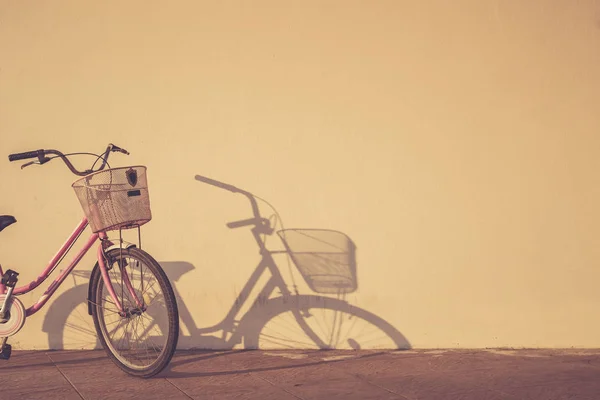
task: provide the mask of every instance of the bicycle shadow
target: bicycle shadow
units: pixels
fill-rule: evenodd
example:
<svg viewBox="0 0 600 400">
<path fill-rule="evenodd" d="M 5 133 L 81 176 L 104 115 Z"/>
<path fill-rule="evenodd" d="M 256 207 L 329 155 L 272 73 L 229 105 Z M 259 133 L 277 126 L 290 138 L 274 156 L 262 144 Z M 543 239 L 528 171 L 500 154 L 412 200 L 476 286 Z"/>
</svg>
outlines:
<svg viewBox="0 0 600 400">
<path fill-rule="evenodd" d="M 289 330 L 290 323 L 297 324 L 295 314 L 302 314 L 306 321 L 318 316 L 316 323 L 320 333 L 325 337 L 342 331 L 358 327 L 360 337 L 347 339 L 343 347 L 356 350 L 362 348 L 356 339 L 366 339 L 366 345 L 384 341 L 379 347 L 394 349 L 411 349 L 409 341 L 388 322 L 339 298 L 311 295 L 269 296 L 264 289 L 239 320 L 233 319 L 243 307 L 246 300 L 243 291 L 233 304 L 226 318 L 218 324 L 210 327 L 199 327 L 183 296 L 177 289 L 177 281 L 196 268 L 191 263 L 180 261 L 160 262 L 172 284 L 179 308 L 180 325 L 184 326 L 189 334 L 180 333 L 177 349 L 196 350 L 210 352 L 243 349 L 324 349 L 315 343 L 300 325 L 294 333 Z M 42 329 L 47 335 L 49 350 L 78 350 L 101 349 L 92 318 L 88 313 L 87 303 L 89 271 L 72 271 L 74 285 L 53 299 L 44 318 Z M 246 283 L 246 287 L 253 288 L 260 280 L 259 265 Z M 213 358 L 224 353 L 204 354 L 199 358 Z M 349 320 L 340 320 L 340 314 L 348 314 Z M 364 322 L 362 326 L 357 326 L 357 320 Z M 371 329 L 365 331 L 365 325 L 370 325 Z M 329 313 L 318 313 L 323 310 Z M 375 332 L 381 335 L 371 335 Z M 334 349 L 340 346 L 330 346 Z"/>
<path fill-rule="evenodd" d="M 323 229 L 288 229 L 276 231 L 285 250 L 272 250 L 267 248 L 265 238 L 275 233 L 275 226 L 271 226 L 271 220 L 261 216 L 256 196 L 239 188 L 196 174 L 196 180 L 247 197 L 252 207 L 253 218 L 227 223 L 228 228 L 249 227 L 262 257 L 223 319 L 214 326 L 199 327 L 177 286 L 179 279 L 196 268 L 191 263 L 183 261 L 159 261 L 172 284 L 178 305 L 181 329 L 178 344 L 178 349 L 211 350 L 263 349 L 268 350 L 313 349 L 317 350 L 410 349 L 411 345 L 404 335 L 384 319 L 347 301 L 346 295 L 357 290 L 356 244 L 342 232 Z M 87 304 L 89 271 L 72 273 L 75 285 L 64 292 L 52 302 L 44 320 L 43 329 L 48 335 L 49 349 L 98 349 L 100 346 Z M 278 254 L 289 256 L 312 293 L 300 295 L 294 281 L 291 290 L 273 257 Z M 264 275 L 269 277 L 255 296 L 255 291 Z M 202 355 L 207 359 L 221 354 Z"/>
</svg>

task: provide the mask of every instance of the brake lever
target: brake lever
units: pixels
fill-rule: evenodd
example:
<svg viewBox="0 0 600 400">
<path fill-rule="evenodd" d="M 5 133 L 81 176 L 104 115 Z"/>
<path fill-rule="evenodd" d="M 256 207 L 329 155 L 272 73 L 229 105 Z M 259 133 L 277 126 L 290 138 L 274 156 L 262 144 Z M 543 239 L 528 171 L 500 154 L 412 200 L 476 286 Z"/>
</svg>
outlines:
<svg viewBox="0 0 600 400">
<path fill-rule="evenodd" d="M 40 162 L 36 161 L 31 161 L 27 163 L 26 163 L 21 166 L 21 169 L 25 169 L 24 168 L 29 166 L 33 164 L 40 164 L 41 166 Z"/>
<path fill-rule="evenodd" d="M 22 169 L 29 166 L 33 164 L 36 164 L 41 165 L 46 163 L 50 161 L 52 159 L 44 156 L 43 157 L 39 157 L 37 161 L 31 161 L 22 165 L 21 168 Z"/>
</svg>

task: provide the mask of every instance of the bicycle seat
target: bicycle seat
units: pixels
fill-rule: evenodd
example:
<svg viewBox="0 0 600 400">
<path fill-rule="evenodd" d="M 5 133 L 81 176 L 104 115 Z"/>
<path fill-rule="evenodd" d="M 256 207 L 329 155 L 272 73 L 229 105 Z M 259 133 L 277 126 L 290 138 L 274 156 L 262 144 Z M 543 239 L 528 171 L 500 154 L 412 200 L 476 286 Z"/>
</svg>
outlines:
<svg viewBox="0 0 600 400">
<path fill-rule="evenodd" d="M 16 222 L 16 220 L 13 216 L 3 215 L 4 216 L 0 216 L 0 231 L 4 230 L 3 229 Z"/>
</svg>

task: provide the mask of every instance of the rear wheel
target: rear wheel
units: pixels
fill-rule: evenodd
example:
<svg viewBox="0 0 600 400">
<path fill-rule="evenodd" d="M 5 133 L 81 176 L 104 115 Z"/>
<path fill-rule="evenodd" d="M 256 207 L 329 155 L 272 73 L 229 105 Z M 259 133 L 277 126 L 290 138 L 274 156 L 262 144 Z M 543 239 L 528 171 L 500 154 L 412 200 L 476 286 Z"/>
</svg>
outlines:
<svg viewBox="0 0 600 400">
<path fill-rule="evenodd" d="M 122 249 L 114 249 L 107 253 L 108 274 L 116 295 L 123 307 L 123 313 L 119 311 L 104 282 L 99 267 L 91 278 L 92 291 L 91 295 L 93 319 L 99 340 L 113 362 L 127 373 L 136 376 L 147 378 L 159 373 L 168 365 L 176 348 L 179 331 L 179 319 L 176 299 L 168 279 L 159 264 L 148 253 L 136 248 Z M 131 284 L 127 285 L 127 277 Z"/>
</svg>

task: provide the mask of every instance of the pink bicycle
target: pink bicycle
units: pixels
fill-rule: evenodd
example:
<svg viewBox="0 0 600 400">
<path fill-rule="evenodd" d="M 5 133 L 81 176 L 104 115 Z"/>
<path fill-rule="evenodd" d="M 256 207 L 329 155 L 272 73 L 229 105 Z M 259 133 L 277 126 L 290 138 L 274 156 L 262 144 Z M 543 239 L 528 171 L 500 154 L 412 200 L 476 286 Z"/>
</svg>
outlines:
<svg viewBox="0 0 600 400">
<path fill-rule="evenodd" d="M 168 365 L 176 349 L 179 333 L 179 320 L 177 304 L 171 284 L 157 261 L 141 249 L 140 226 L 150 221 L 151 217 L 146 171 L 144 166 L 111 168 L 107 161 L 111 152 L 130 153 L 110 143 L 102 155 L 90 153 L 76 153 L 64 154 L 55 150 L 39 150 L 9 155 L 9 161 L 37 159 L 24 164 L 21 168 L 34 164 L 42 165 L 56 158 L 61 158 L 71 171 L 81 177 L 72 184 L 84 212 L 85 216 L 37 279 L 27 285 L 16 287 L 19 274 L 10 269 L 4 272 L 0 266 L 0 359 L 10 359 L 11 347 L 7 342 L 8 337 L 15 335 L 23 326 L 26 318 L 34 314 L 42 308 L 93 245 L 100 240 L 97 251 L 97 262 L 91 273 L 88 292 L 88 312 L 92 316 L 98 337 L 110 359 L 120 368 L 131 375 L 147 378 L 156 375 Z M 36 303 L 27 309 L 16 296 L 27 293 L 35 289 L 50 276 L 89 224 L 93 233 L 70 263 L 49 286 Z M 92 155 L 97 158 L 90 170 L 78 171 L 67 157 L 81 154 Z M 122 230 L 137 228 L 138 244 L 123 241 Z M 0 216 L 0 231 L 17 221 L 13 216 Z M 119 239 L 109 239 L 108 232 L 119 230 Z M 93 167 L 101 160 L 101 165 L 96 171 Z"/>
</svg>

